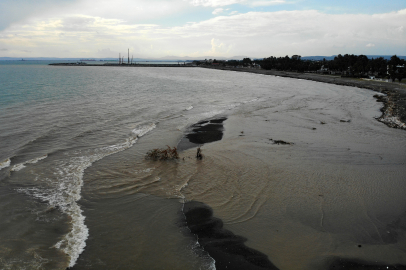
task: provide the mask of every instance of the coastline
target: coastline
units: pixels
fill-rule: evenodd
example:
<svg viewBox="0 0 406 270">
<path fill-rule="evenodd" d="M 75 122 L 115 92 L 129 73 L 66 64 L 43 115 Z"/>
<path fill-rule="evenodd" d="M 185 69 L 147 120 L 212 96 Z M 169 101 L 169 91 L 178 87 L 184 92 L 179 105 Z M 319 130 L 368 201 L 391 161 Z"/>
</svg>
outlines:
<svg viewBox="0 0 406 270">
<path fill-rule="evenodd" d="M 385 96 L 376 95 L 377 102 L 382 102 L 383 106 L 381 109 L 382 115 L 376 119 L 392 128 L 397 128 L 406 130 L 406 85 L 376 81 L 342 77 L 329 75 L 324 75 L 309 73 L 302 73 L 282 71 L 257 69 L 239 68 L 203 66 L 204 68 L 228 71 L 244 72 L 257 74 L 268 75 L 313 81 L 345 86 L 363 88 L 384 94 Z"/>
<path fill-rule="evenodd" d="M 181 152 L 182 170 L 193 172 L 182 191 L 187 199 L 183 212 L 186 225 L 201 247 L 214 259 L 216 269 L 281 269 L 384 269 L 403 269 L 406 265 L 404 259 L 399 260 L 402 253 L 398 248 L 404 244 L 402 228 L 394 225 L 393 221 L 404 224 L 403 214 L 394 213 L 385 198 L 389 198 L 401 206 L 403 199 L 393 190 L 403 190 L 403 180 L 395 175 L 404 175 L 404 170 L 391 163 L 399 161 L 403 150 L 397 151 L 389 137 L 396 133 L 401 138 L 402 133 L 378 124 L 366 114 L 354 114 L 349 121 L 344 122 L 328 113 L 319 118 L 319 112 L 314 112 L 315 118 L 308 115 L 297 122 L 291 122 L 292 108 L 282 103 L 280 107 L 248 105 L 238 109 L 238 113 L 230 113 L 224 121 L 221 139 L 212 141 L 203 133 L 198 144 L 203 150 L 203 160 L 195 160 L 196 148 L 189 148 Z M 196 124 L 184 134 L 185 139 L 198 128 L 207 124 L 202 132 L 215 130 L 208 123 L 218 117 L 214 117 Z M 381 216 L 381 211 L 397 217 L 386 219 Z M 353 104 L 364 103 L 360 96 Z M 287 113 L 278 114 L 284 107 Z M 364 112 L 369 105 L 359 109 Z M 382 139 L 384 145 L 376 144 Z M 356 88 L 347 92 L 357 92 Z M 349 97 L 352 93 L 342 93 Z M 338 91 L 346 92 L 346 88 Z M 359 90 L 365 94 L 367 90 Z M 379 222 L 374 221 L 380 216 Z"/>
<path fill-rule="evenodd" d="M 345 86 L 363 88 L 378 92 L 385 96 L 375 95 L 377 102 L 383 102 L 383 107 L 381 108 L 382 116 L 375 118 L 389 127 L 394 128 L 402 129 L 406 130 L 406 84 L 401 84 L 391 83 L 372 80 L 365 80 L 354 78 L 344 77 L 329 75 L 323 75 L 311 73 L 302 73 L 283 71 L 245 68 L 238 68 L 215 66 L 199 66 L 200 68 L 251 73 L 265 75 L 270 75 L 282 77 L 313 81 Z M 60 66 L 103 67 L 191 67 L 196 67 L 198 66 L 174 64 L 133 64 L 129 65 L 111 64 L 104 65 L 94 64 L 60 63 L 52 63 L 51 66 Z"/>
</svg>

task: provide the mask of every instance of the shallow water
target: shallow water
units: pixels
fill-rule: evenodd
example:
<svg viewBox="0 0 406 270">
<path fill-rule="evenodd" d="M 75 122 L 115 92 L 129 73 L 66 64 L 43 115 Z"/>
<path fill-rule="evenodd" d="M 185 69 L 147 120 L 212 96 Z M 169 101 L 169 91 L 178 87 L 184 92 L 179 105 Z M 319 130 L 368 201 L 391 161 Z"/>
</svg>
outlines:
<svg viewBox="0 0 406 270">
<path fill-rule="evenodd" d="M 199 246 L 194 237 L 187 234 L 182 222 L 182 203 L 189 200 L 197 200 L 213 208 L 215 216 L 222 219 L 227 229 L 248 239 L 246 245 L 263 253 L 280 269 L 326 269 L 334 258 L 353 258 L 390 264 L 406 264 L 405 238 L 406 226 L 405 176 L 406 172 L 406 137 L 404 131 L 389 128 L 374 119 L 380 112 L 372 91 L 277 77 L 193 68 L 51 67 L 42 62 L 28 63 L 6 62 L 0 64 L 0 112 L 0 228 L 0 268 L 63 269 L 71 265 L 75 269 L 214 269 L 214 261 Z M 216 115 L 227 115 L 223 140 L 202 146 L 204 160 L 195 160 L 195 149 L 184 150 L 179 161 L 156 162 L 143 159 L 149 149 L 176 145 L 189 125 Z M 292 145 L 276 145 L 269 139 L 291 141 Z"/>
</svg>

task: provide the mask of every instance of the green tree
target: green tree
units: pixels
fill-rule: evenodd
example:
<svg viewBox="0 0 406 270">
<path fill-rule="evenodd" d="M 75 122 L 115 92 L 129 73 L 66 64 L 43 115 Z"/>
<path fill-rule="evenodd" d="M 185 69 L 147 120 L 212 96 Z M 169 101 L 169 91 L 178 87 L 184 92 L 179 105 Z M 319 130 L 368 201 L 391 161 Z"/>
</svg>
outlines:
<svg viewBox="0 0 406 270">
<path fill-rule="evenodd" d="M 250 58 L 244 58 L 243 61 L 243 66 L 247 66 L 252 64 L 252 62 Z"/>
</svg>

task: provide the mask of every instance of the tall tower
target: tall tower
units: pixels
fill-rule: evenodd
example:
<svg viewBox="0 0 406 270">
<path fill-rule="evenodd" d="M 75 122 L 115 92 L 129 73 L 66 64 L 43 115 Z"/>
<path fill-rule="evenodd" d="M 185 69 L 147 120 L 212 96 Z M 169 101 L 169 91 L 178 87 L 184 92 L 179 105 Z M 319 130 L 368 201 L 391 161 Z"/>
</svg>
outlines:
<svg viewBox="0 0 406 270">
<path fill-rule="evenodd" d="M 130 63 L 129 54 L 129 47 L 128 50 L 128 65 Z"/>
</svg>

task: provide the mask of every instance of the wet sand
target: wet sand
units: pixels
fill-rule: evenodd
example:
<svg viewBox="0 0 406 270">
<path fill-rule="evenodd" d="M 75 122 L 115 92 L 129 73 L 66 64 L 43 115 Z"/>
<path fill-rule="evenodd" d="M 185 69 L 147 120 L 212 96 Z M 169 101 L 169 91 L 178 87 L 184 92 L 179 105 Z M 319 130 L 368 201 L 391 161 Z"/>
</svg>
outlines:
<svg viewBox="0 0 406 270">
<path fill-rule="evenodd" d="M 321 82 L 338 85 L 355 87 L 369 89 L 386 95 L 386 97 L 377 101 L 383 102 L 384 106 L 382 109 L 382 116 L 376 119 L 393 128 L 399 128 L 406 129 L 406 109 L 406 84 L 390 83 L 373 80 L 366 80 L 329 75 L 323 75 L 311 73 L 302 73 L 282 71 L 245 68 L 210 67 L 208 66 L 203 66 L 206 68 L 229 71 L 244 72 L 267 75 L 272 75 L 276 76 Z M 402 122 L 392 121 L 391 117 L 395 117 Z"/>
<path fill-rule="evenodd" d="M 227 117 L 211 118 L 191 126 L 178 146 L 185 149 L 184 156 L 192 156 L 197 151 L 187 142 L 202 146 L 205 157 L 197 166 L 196 173 L 184 191 L 188 200 L 184 208 L 187 226 L 203 248 L 216 262 L 216 269 L 406 269 L 406 263 L 399 248 L 404 241 L 405 211 L 405 203 L 395 194 L 391 194 L 395 189 L 404 190 L 404 185 L 399 182 L 404 170 L 392 174 L 396 168 L 392 163 L 403 162 L 398 155 L 388 162 L 389 155 L 385 154 L 384 146 L 372 146 L 369 136 L 348 141 L 346 133 L 365 128 L 358 118 L 364 118 L 368 115 L 357 116 L 352 119 L 336 119 L 336 123 L 323 120 L 316 123 L 315 119 L 304 118 L 314 124 L 299 126 L 285 115 L 275 116 L 279 109 L 265 106 L 258 109 L 249 106 Z M 399 212 L 395 213 L 390 210 L 393 203 L 399 203 Z M 384 162 L 377 161 L 374 157 L 378 153 L 383 156 Z M 368 129 L 375 129 L 375 124 L 367 123 Z M 378 211 L 370 205 L 380 205 Z M 386 174 L 389 181 L 382 184 Z M 393 201 L 389 203 L 386 198 L 392 197 Z M 385 190 L 382 185 L 392 186 Z M 290 114 L 291 107 L 285 114 Z"/>
</svg>

